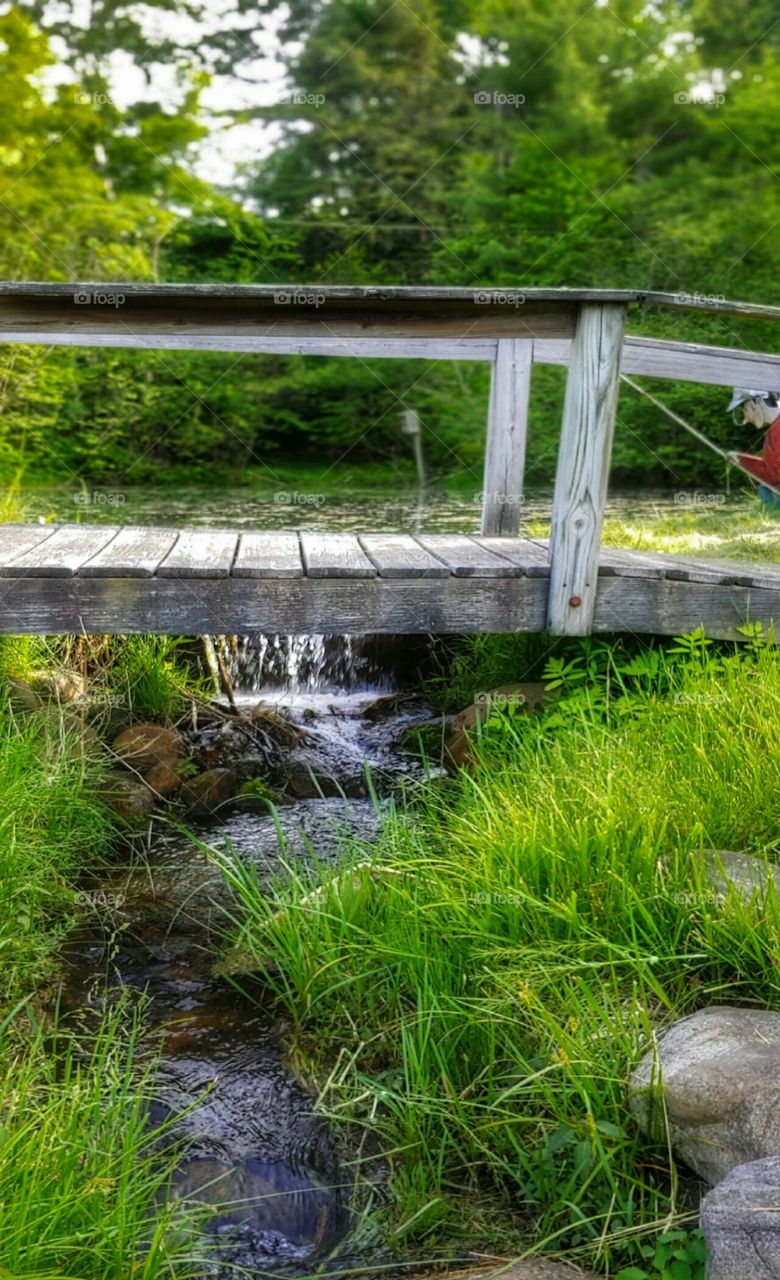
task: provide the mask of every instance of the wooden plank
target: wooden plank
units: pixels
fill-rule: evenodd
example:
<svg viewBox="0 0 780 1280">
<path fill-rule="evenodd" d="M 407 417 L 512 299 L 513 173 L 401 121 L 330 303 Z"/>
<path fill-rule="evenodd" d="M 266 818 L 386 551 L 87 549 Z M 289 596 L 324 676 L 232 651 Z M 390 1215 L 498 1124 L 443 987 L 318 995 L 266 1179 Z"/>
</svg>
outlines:
<svg viewBox="0 0 780 1280">
<path fill-rule="evenodd" d="M 601 547 L 599 554 L 599 575 L 611 577 L 634 577 L 656 579 L 660 579 L 665 576 L 665 567 L 662 563 L 653 560 L 636 551 Z"/>
<path fill-rule="evenodd" d="M 646 561 L 660 566 L 665 577 L 674 580 L 725 585 L 755 586 L 770 589 L 780 588 L 780 568 L 767 564 L 731 561 L 714 558 L 701 558 L 671 554 L 643 552 L 643 557 Z"/>
<path fill-rule="evenodd" d="M 617 401 L 625 308 L 614 304 L 581 306 L 568 374 L 554 495 L 550 547 L 551 574 L 548 607 L 548 629 L 552 634 L 583 635 L 591 631 L 597 583 L 599 554 Z"/>
<path fill-rule="evenodd" d="M 97 348 L 150 348 L 162 350 L 196 350 L 253 354 L 351 357 L 361 359 L 375 358 L 474 361 L 492 361 L 496 358 L 497 339 L 461 338 L 377 339 L 354 337 L 348 340 L 322 336 L 303 338 L 264 336 L 233 336 L 214 337 L 198 333 L 183 335 L 156 332 L 144 333 L 142 338 L 130 328 L 119 332 L 91 334 L 88 345 Z M 42 341 L 40 331 L 0 330 L 0 343 L 36 344 Z M 45 338 L 47 345 L 80 347 L 86 345 L 80 329 L 72 332 L 52 333 Z"/>
<path fill-rule="evenodd" d="M 225 578 L 211 581 L 171 578 L 92 578 L 79 575 L 63 578 L 12 577 L 0 573 L 0 634 L 68 633 L 162 633 L 188 635 L 208 633 L 283 631 L 294 633 L 321 632 L 350 635 L 367 633 L 458 634 L 477 632 L 537 632 L 545 629 L 548 582 L 542 578 L 446 578 L 418 580 Z M 701 626 L 715 638 L 742 639 L 737 629 L 749 621 L 780 625 L 780 591 L 659 579 L 604 576 L 599 577 L 593 631 L 677 635 Z"/>
<path fill-rule="evenodd" d="M 3 568 L 3 575 L 14 577 L 34 576 L 55 578 L 72 576 L 88 560 L 113 541 L 119 531 L 114 526 L 94 527 L 78 525 L 59 526 L 50 537 L 32 547 Z"/>
<path fill-rule="evenodd" d="M 265 354 L 367 358 L 494 361 L 498 339 L 464 338 L 380 338 L 280 337 L 270 334 L 210 336 L 202 333 L 136 332 L 129 327 L 116 332 L 94 332 L 87 343 L 81 328 L 42 335 L 39 330 L 0 330 L 0 343 L 38 344 L 45 340 L 47 345 L 106 348 L 150 348 L 162 350 L 195 350 Z M 666 379 L 729 387 L 733 384 L 780 390 L 780 355 L 627 335 L 623 346 L 622 372 Z M 534 364 L 568 366 L 572 339 L 539 337 L 534 340 Z"/>
<path fill-rule="evenodd" d="M 485 459 L 481 530 L 486 535 L 512 535 L 518 532 L 522 504 L 528 416 L 534 343 L 529 339 L 504 339 L 498 341 L 496 357 L 492 370 Z"/>
<path fill-rule="evenodd" d="M 744 585 L 752 585 L 752 578 L 741 573 L 729 574 L 718 568 L 716 563 L 704 559 L 698 560 L 646 550 L 608 551 L 602 548 L 599 559 L 613 565 L 609 570 L 612 576 L 637 576 L 669 578 L 675 580 L 715 585 L 730 585 L 738 580 Z M 620 564 L 626 565 L 625 557 L 630 557 L 630 568 L 615 570 L 614 565 L 617 557 L 621 557 Z M 769 583 L 756 585 L 774 585 L 774 578 Z"/>
<path fill-rule="evenodd" d="M 300 536 L 302 552 L 306 574 L 312 578 L 367 578 L 376 576 L 377 569 L 365 553 L 355 535 L 343 533 L 302 532 Z"/>
<path fill-rule="evenodd" d="M 660 579 L 666 576 L 667 563 L 669 557 L 662 555 L 655 555 L 632 549 L 620 549 L 601 546 L 599 553 L 599 563 L 598 572 L 600 576 L 615 577 L 632 577 Z M 540 538 L 537 543 L 540 552 L 549 557 L 549 541 Z M 718 581 L 717 576 L 713 574 L 702 580 L 714 582 Z"/>
<path fill-rule="evenodd" d="M 670 555 L 666 576 L 673 579 L 678 576 L 688 580 L 696 580 L 694 576 L 706 568 L 718 573 L 720 582 L 725 585 L 733 585 L 761 587 L 769 589 L 780 589 L 780 566 L 750 562 L 741 562 L 708 557 L 704 558 Z"/>
<path fill-rule="evenodd" d="M 281 578 L 285 579 L 302 577 L 304 572 L 298 536 L 295 532 L 253 532 L 241 533 L 231 576 L 242 578 Z"/>
<path fill-rule="evenodd" d="M 452 577 L 398 581 L 379 578 L 218 579 L 212 582 L 157 577 L 116 579 L 75 577 L 64 581 L 0 577 L 0 634 L 57 633 L 163 633 L 184 635 L 266 632 L 357 634 L 372 632 L 390 634 L 461 634 L 486 631 L 537 631 L 544 628 L 547 584 L 543 579 L 512 578 L 490 579 Z"/>
<path fill-rule="evenodd" d="M 546 544 L 529 539 L 504 537 L 489 537 L 481 536 L 475 539 L 481 547 L 520 567 L 526 576 L 541 577 L 549 577 L 549 553 Z"/>
<path fill-rule="evenodd" d="M 69 334 L 72 345 L 91 345 L 93 335 L 122 334 L 124 347 L 149 346 L 149 335 L 171 335 L 180 340 L 196 335 L 214 338 L 237 337 L 316 338 L 328 341 L 358 339 L 496 339 L 500 337 L 573 336 L 576 302 L 536 300 L 522 305 L 487 298 L 481 304 L 475 291 L 467 291 L 466 299 L 385 297 L 370 292 L 345 299 L 323 294 L 326 300 L 320 305 L 290 305 L 275 303 L 273 290 L 261 295 L 228 293 L 205 296 L 178 294 L 157 295 L 138 292 L 135 287 L 125 286 L 121 305 L 75 305 L 73 287 L 69 294 L 0 296 L 0 334 L 34 334 L 36 342 L 49 342 L 53 334 Z"/>
<path fill-rule="evenodd" d="M 714 567 L 704 562 L 688 564 L 676 556 L 646 551 L 639 553 L 634 553 L 634 559 L 641 563 L 658 568 L 663 577 L 681 581 L 715 585 L 725 585 L 723 574 Z"/>
<path fill-rule="evenodd" d="M 776 321 L 780 320 L 780 307 L 729 300 L 722 295 L 690 294 L 686 292 L 671 293 L 660 291 L 649 291 L 644 293 L 641 300 L 643 305 L 688 311 Z"/>
<path fill-rule="evenodd" d="M 625 337 L 620 371 L 667 379 L 730 387 L 736 385 L 772 390 L 780 388 L 780 356 L 737 349 L 630 336 Z M 534 343 L 534 359 L 537 363 L 566 366 L 570 362 L 571 340 L 539 339 Z"/>
<path fill-rule="evenodd" d="M 158 576 L 166 577 L 205 578 L 219 578 L 229 576 L 238 545 L 238 532 L 207 528 L 181 531 L 176 542 L 157 569 Z"/>
<path fill-rule="evenodd" d="M 404 534 L 381 533 L 375 534 L 359 535 L 359 542 L 371 562 L 383 578 L 397 579 L 450 577 L 450 569 L 417 542 L 412 536 Z"/>
<path fill-rule="evenodd" d="M 48 282 L 0 281 L 0 300 L 43 299 L 60 299 L 72 306 L 77 295 L 87 293 L 124 298 L 124 302 L 110 309 L 118 310 L 130 300 L 144 300 L 151 304 L 183 300 L 191 304 L 218 304 L 225 301 L 244 303 L 269 304 L 282 293 L 290 309 L 304 309 L 314 295 L 324 301 L 317 306 L 369 307 L 381 304 L 416 309 L 438 305 L 460 306 L 489 305 L 496 308 L 504 306 L 518 310 L 530 304 L 633 303 L 677 310 L 780 320 L 780 307 L 729 300 L 721 295 L 704 295 L 696 293 L 638 290 L 573 288 L 524 288 L 521 293 L 516 285 L 476 290 L 472 287 L 363 285 L 359 286 L 286 283 L 274 285 L 194 284 L 190 283 L 156 284 L 117 282 Z M 519 306 L 518 297 L 525 299 Z"/>
<path fill-rule="evenodd" d="M 76 282 L 0 280 L 0 297 L 60 297 L 72 304 L 76 290 L 158 299 L 214 300 L 229 299 L 272 301 L 280 291 L 290 294 L 322 294 L 326 300 L 353 303 L 379 301 L 411 303 L 449 301 L 474 303 L 477 296 L 482 304 L 498 300 L 510 290 L 513 299 L 517 294 L 517 286 L 475 288 L 471 286 L 393 285 L 329 285 L 289 282 L 282 284 L 249 284 L 180 282 L 170 283 L 83 281 Z M 537 287 L 523 290 L 523 295 L 532 299 L 574 301 L 642 301 L 649 295 L 645 292 L 613 288 L 608 289 Z M 678 295 L 666 294 L 667 298 L 675 300 Z"/>
<path fill-rule="evenodd" d="M 600 577 L 593 623 L 594 632 L 627 632 L 637 634 L 680 635 L 702 627 L 707 635 L 713 638 L 743 641 L 747 638 L 738 630 L 750 622 L 760 622 L 766 627 L 774 627 L 776 637 L 780 639 L 780 591 L 720 585 L 664 578 L 655 581 L 620 577 Z"/>
<path fill-rule="evenodd" d="M 9 564 L 27 552 L 40 545 L 56 531 L 56 525 L 31 525 L 5 524 L 0 527 L 0 568 Z"/>
<path fill-rule="evenodd" d="M 456 577 L 494 577 L 521 576 L 523 570 L 504 557 L 495 554 L 480 544 L 477 540 L 466 535 L 438 534 L 417 535 L 417 541 L 428 551 L 433 553 Z"/>
<path fill-rule="evenodd" d="M 177 530 L 137 526 L 126 526 L 121 528 L 111 542 L 79 567 L 79 575 L 91 577 L 147 577 L 152 575 L 178 539 Z"/>
</svg>

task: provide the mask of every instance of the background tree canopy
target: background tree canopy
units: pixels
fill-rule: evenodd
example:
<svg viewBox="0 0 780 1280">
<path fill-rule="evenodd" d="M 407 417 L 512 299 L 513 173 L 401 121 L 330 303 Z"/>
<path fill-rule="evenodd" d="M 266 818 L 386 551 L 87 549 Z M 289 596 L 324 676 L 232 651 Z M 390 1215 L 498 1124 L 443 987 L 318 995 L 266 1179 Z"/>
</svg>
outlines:
<svg viewBox="0 0 780 1280">
<path fill-rule="evenodd" d="M 219 17 L 198 0 L 93 0 L 88 23 L 81 3 L 36 1 L 0 9 L 0 277 L 14 279 L 275 281 L 649 287 L 778 303 L 780 134 L 777 127 L 779 14 L 774 0 L 683 0 L 679 3 L 506 0 L 341 0 L 233 1 Z M 133 483 L 186 468 L 206 478 L 243 473 L 253 458 L 393 460 L 406 451 L 398 432 L 399 400 L 414 405 L 423 420 L 430 460 L 442 476 L 480 464 L 489 373 L 478 365 L 18 348 L 0 351 L 0 463 L 7 475 L 23 466 L 28 479 L 79 477 Z M 721 479 L 721 464 L 629 395 L 621 397 L 613 474 L 623 483 L 679 484 Z M 230 189 L 213 187 L 197 165 L 201 146 L 228 126 L 264 121 L 276 126 L 271 153 L 241 167 Z M 697 314 L 632 317 L 632 331 L 772 350 L 771 328 Z M 538 369 L 534 377 L 529 481 L 547 483 L 552 476 L 563 383 L 561 371 Z M 671 384 L 658 390 L 670 404 L 724 443 L 751 445 L 755 441 L 729 424 L 719 390 Z M 253 84 L 268 23 L 277 26 L 289 90 L 267 107 L 235 107 L 230 85 Z M 143 71 L 144 93 L 128 104 L 117 83 L 117 53 Z M 203 93 L 217 82 L 225 87 L 220 108 L 203 108 Z"/>
</svg>

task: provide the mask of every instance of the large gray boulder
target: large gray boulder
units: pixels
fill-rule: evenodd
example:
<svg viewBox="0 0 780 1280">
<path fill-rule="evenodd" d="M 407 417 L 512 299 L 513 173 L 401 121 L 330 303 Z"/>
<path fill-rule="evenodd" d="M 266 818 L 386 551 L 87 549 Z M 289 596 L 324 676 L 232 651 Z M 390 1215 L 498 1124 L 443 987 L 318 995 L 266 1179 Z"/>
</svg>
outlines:
<svg viewBox="0 0 780 1280">
<path fill-rule="evenodd" d="M 711 1185 L 720 1182 L 734 1167 L 780 1153 L 780 1013 L 714 1005 L 681 1020 L 659 1038 L 657 1051 L 648 1052 L 631 1077 L 629 1101 L 632 1112 L 643 1131 L 656 1138 L 664 1139 L 664 1103 L 674 1153 Z"/>
<path fill-rule="evenodd" d="M 701 1222 L 709 1255 L 707 1280 L 776 1280 L 780 1275 L 780 1156 L 772 1156 L 735 1167 L 704 1199 L 701 1209 Z"/>
<path fill-rule="evenodd" d="M 758 856 L 727 850 L 704 849 L 700 855 L 693 855 L 702 867 L 705 882 L 716 900 L 721 901 L 726 899 L 731 889 L 736 890 L 738 897 L 747 904 L 755 898 L 759 905 L 763 903 L 772 881 L 780 897 L 780 867 Z"/>
</svg>

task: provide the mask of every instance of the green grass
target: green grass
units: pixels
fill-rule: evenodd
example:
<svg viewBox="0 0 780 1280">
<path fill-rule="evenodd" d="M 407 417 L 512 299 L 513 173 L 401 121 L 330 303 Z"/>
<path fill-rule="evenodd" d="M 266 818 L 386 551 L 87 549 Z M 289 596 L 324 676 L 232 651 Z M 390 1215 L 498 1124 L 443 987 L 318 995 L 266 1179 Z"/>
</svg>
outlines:
<svg viewBox="0 0 780 1280">
<path fill-rule="evenodd" d="M 98 787 L 105 766 L 83 743 L 76 725 L 64 722 L 55 708 L 30 715 L 15 715 L 6 702 L 0 702 L 0 1009 L 35 988 L 53 971 L 52 955 L 74 915 L 76 876 L 107 853 L 115 830 L 111 814 L 99 798 Z"/>
<path fill-rule="evenodd" d="M 164 1191 L 178 1154 L 166 1133 L 150 1130 L 147 1122 L 153 1064 L 139 1048 L 140 1020 L 127 1000 L 78 1028 L 52 1022 L 53 992 L 57 976 L 57 949 L 76 916 L 78 876 L 109 854 L 115 833 L 114 821 L 98 796 L 104 765 L 91 741 L 85 746 L 76 725 L 55 706 L 22 716 L 0 701 L 0 1220 L 0 1276 L 25 1280 L 130 1280 L 184 1279 L 204 1272 L 194 1255 L 199 1247 L 192 1212 L 168 1207 Z"/>
<path fill-rule="evenodd" d="M 741 849 L 774 858 L 780 827 L 780 660 L 773 648 L 749 644 L 739 655 L 719 654 L 698 636 L 651 658 L 602 649 L 578 660 L 559 658 L 548 673 L 564 690 L 564 700 L 539 719 L 496 715 L 481 738 L 479 766 L 443 787 L 433 784 L 417 809 L 388 816 L 377 848 L 355 850 L 355 860 L 370 858 L 374 868 L 296 877 L 268 897 L 247 868 L 225 864 L 244 911 L 236 941 L 277 995 L 294 1027 L 295 1042 L 325 1084 L 324 1104 L 336 1118 L 370 1128 L 392 1164 L 390 1239 L 434 1256 L 458 1240 L 489 1242 L 505 1256 L 540 1247 L 585 1261 L 612 1275 L 631 1265 L 652 1276 L 665 1274 L 658 1257 L 680 1251 L 692 1277 L 701 1275 L 700 1246 L 680 1203 L 677 1171 L 666 1147 L 638 1135 L 626 1107 L 627 1076 L 659 1028 L 708 1001 L 752 1002 L 780 1008 L 780 909 L 773 894 L 760 912 L 731 897 L 723 907 L 712 902 L 690 855 L 704 847 Z M 682 1243 L 658 1233 L 683 1222 Z"/>
<path fill-rule="evenodd" d="M 610 515 L 604 520 L 603 544 L 614 547 L 739 560 L 780 562 L 780 510 L 767 510 L 756 497 L 748 493 L 727 502 L 705 501 L 709 497 L 720 498 L 724 495 L 703 493 L 701 502 L 676 503 L 668 500 L 649 511 L 645 505 L 633 515 Z M 534 537 L 549 537 L 549 521 L 536 520 L 528 523 L 528 533 Z"/>
<path fill-rule="evenodd" d="M 780 510 L 769 511 L 755 498 L 723 507 L 687 506 L 661 509 L 653 519 L 637 519 L 610 517 L 605 521 L 604 540 L 606 545 L 637 549 L 650 549 L 663 552 L 742 560 L 780 561 Z"/>
<path fill-rule="evenodd" d="M 61 1028 L 45 1034 L 17 1016 L 0 1023 L 0 1205 L 3 1209 L 0 1236 L 0 1275 L 20 1280 L 127 1280 L 162 1280 L 163 1276 L 180 1280 L 200 1274 L 193 1235 L 194 1211 L 175 1207 L 165 1195 L 176 1150 L 164 1128 L 150 1131 L 147 1120 L 151 1086 L 151 1062 L 139 1073 L 138 1019 L 122 1004 L 101 1018 L 92 1032 L 73 1037 Z"/>
<path fill-rule="evenodd" d="M 186 661 L 185 650 L 191 642 L 186 639 L 164 635 L 127 635 L 107 638 L 107 668 L 104 682 L 114 696 L 124 699 L 136 718 L 166 721 L 174 719 L 183 712 L 190 696 L 208 696 L 207 681 L 196 678 L 191 664 Z"/>
</svg>

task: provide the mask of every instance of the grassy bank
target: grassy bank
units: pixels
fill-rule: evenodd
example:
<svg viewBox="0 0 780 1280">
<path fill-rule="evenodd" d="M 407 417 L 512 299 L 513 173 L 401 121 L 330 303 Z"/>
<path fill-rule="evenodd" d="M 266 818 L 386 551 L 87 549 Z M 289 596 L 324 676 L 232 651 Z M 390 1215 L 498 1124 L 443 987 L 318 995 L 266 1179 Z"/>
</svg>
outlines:
<svg viewBox="0 0 780 1280">
<path fill-rule="evenodd" d="M 661 507 L 651 516 L 645 515 L 641 518 L 611 516 L 605 521 L 604 536 L 605 545 L 631 549 L 741 560 L 780 561 L 780 510 L 768 510 L 753 495 L 745 494 L 742 500 L 722 506 L 715 504 L 678 503 L 674 508 Z"/>
<path fill-rule="evenodd" d="M 124 1280 L 131 1275 L 141 1280 L 196 1275 L 193 1238 L 162 1196 L 175 1159 L 167 1135 L 146 1123 L 154 1062 L 140 1049 L 138 1013 L 128 1000 L 79 1026 L 56 1015 L 56 994 L 60 975 L 59 946 L 79 915 L 79 876 L 97 870 L 115 847 L 119 823 L 102 798 L 101 789 L 110 761 L 74 706 L 61 707 L 56 700 L 36 706 L 29 687 L 17 680 L 63 657 L 70 641 L 51 647 L 38 640 L 4 638 L 0 643 L 0 1134 L 0 1275 L 26 1280 Z M 168 705 L 179 678 L 172 653 L 154 638 L 143 650 L 144 638 L 134 637 L 91 655 L 116 694 L 141 708 Z"/>
<path fill-rule="evenodd" d="M 192 1211 L 186 1218 L 165 1196 L 174 1153 L 165 1130 L 151 1131 L 147 1122 L 153 1064 L 140 1058 L 138 1018 L 127 1001 L 101 1018 L 90 1033 L 51 1028 L 45 1033 L 18 1014 L 0 1023 L 0 1096 L 2 1103 L 0 1166 L 0 1203 L 3 1207 L 3 1229 L 0 1235 L 0 1275 L 27 1280 L 126 1280 L 158 1280 L 175 1275 L 180 1280 L 203 1274 L 192 1235 Z M 167 1141 L 169 1155 L 158 1153 Z"/>
<path fill-rule="evenodd" d="M 186 690 L 197 688 L 180 658 L 180 645 L 173 637 L 131 636 L 86 640 L 64 637 L 53 643 L 37 637 L 0 637 L 0 1014 L 18 999 L 37 990 L 57 971 L 56 949 L 77 915 L 77 880 L 86 871 L 95 871 L 113 848 L 121 825 L 101 794 L 112 760 L 100 746 L 98 729 L 86 722 L 76 704 L 62 707 L 57 700 L 40 703 L 26 681 L 64 667 L 88 670 L 95 705 L 103 700 L 106 710 L 124 706 L 128 717 L 164 719 L 181 711 Z"/>
<path fill-rule="evenodd" d="M 607 514 L 604 522 L 603 541 L 606 546 L 667 553 L 780 563 L 780 509 L 768 509 L 747 489 L 727 499 L 724 493 L 707 494 L 701 491 L 671 493 L 655 505 L 645 502 L 633 512 L 629 500 L 625 512 Z M 531 519 L 525 531 L 532 537 L 550 537 L 550 519 Z"/>
<path fill-rule="evenodd" d="M 98 787 L 106 766 L 87 748 L 77 723 L 64 721 L 56 707 L 31 715 L 15 709 L 6 697 L 0 704 L 0 955 L 3 959 L 0 980 L 0 1009 L 39 987 L 52 972 L 54 952 L 65 931 L 74 921 L 76 908 L 76 876 L 107 853 L 116 827 L 111 815 L 99 798 Z"/>
<path fill-rule="evenodd" d="M 733 899 L 718 907 L 692 856 L 705 847 L 740 849 L 774 857 L 780 825 L 780 663 L 776 651 L 759 643 L 729 655 L 693 638 L 659 652 L 628 655 L 603 644 L 557 656 L 549 673 L 564 696 L 539 718 L 495 714 L 481 738 L 476 766 L 387 817 L 378 847 L 354 851 L 375 865 L 352 874 L 325 872 L 265 897 L 247 870 L 228 868 L 244 904 L 240 940 L 294 1022 L 296 1049 L 309 1058 L 334 1117 L 369 1127 L 391 1162 L 391 1236 L 400 1248 L 434 1258 L 459 1243 L 477 1243 L 506 1257 L 539 1247 L 587 1262 L 608 1274 L 700 1276 L 701 1250 L 670 1153 L 638 1135 L 626 1108 L 627 1077 L 658 1028 L 711 999 L 779 1005 L 780 910 L 773 896 L 759 914 Z M 472 690 L 483 687 L 485 652 L 474 657 Z M 504 680 L 516 672 L 517 651 L 505 657 Z M 684 1230 L 670 1241 L 662 1232 L 675 1223 Z M 676 1251 L 678 1270 L 662 1270 Z"/>
</svg>

